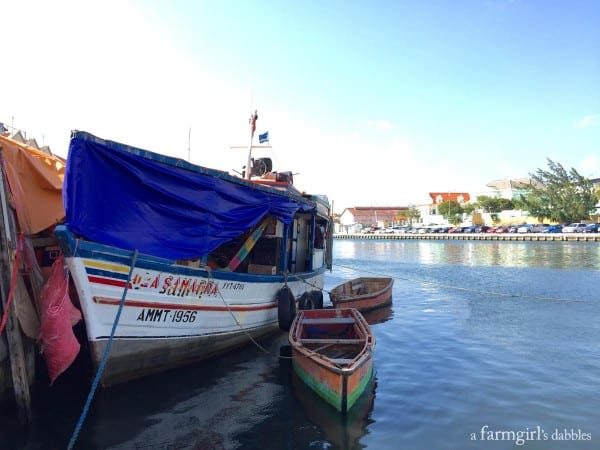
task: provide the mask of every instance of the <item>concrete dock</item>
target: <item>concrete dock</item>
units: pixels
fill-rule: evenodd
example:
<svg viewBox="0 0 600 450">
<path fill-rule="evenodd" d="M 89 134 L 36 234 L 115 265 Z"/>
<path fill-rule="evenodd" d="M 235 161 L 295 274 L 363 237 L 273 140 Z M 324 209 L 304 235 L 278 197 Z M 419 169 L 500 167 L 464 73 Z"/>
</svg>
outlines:
<svg viewBox="0 0 600 450">
<path fill-rule="evenodd" d="M 393 234 L 364 234 L 360 233 L 350 234 L 334 234 L 334 239 L 366 239 L 409 240 L 460 240 L 503 241 L 557 241 L 580 242 L 600 242 L 600 233 L 415 233 Z"/>
</svg>

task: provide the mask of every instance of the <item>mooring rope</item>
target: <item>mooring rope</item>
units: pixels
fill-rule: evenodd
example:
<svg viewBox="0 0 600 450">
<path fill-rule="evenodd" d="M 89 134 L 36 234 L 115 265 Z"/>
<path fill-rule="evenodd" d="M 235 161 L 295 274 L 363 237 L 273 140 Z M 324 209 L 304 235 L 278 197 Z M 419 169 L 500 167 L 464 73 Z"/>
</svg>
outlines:
<svg viewBox="0 0 600 450">
<path fill-rule="evenodd" d="M 266 354 L 269 354 L 270 352 L 257 342 L 253 337 L 247 330 L 238 320 L 234 314 L 230 306 L 221 293 L 220 289 L 218 289 L 218 294 L 223 303 L 236 324 L 244 333 L 249 338 L 251 342 Z M 212 271 L 208 269 L 208 277 L 209 281 L 212 280 Z"/>
<path fill-rule="evenodd" d="M 90 407 L 92 401 L 106 364 L 116 330 L 125 301 L 129 285 L 135 265 L 137 261 L 138 253 L 137 248 L 134 252 L 131 265 L 117 313 L 114 320 L 110 336 L 101 361 L 100 363 L 85 404 L 77 424 L 72 435 L 67 448 L 71 450 L 75 444 Z"/>
<path fill-rule="evenodd" d="M 336 266 L 358 272 L 362 272 L 374 275 L 392 278 L 395 280 L 406 281 L 444 288 L 467 292 L 479 294 L 490 295 L 501 297 L 520 298 L 545 301 L 578 302 L 584 302 L 587 300 L 575 299 L 570 299 L 554 297 L 550 297 L 527 295 L 518 294 L 496 291 L 481 290 L 465 287 L 441 283 L 439 282 L 399 276 L 394 276 L 345 265 L 336 264 Z"/>
</svg>

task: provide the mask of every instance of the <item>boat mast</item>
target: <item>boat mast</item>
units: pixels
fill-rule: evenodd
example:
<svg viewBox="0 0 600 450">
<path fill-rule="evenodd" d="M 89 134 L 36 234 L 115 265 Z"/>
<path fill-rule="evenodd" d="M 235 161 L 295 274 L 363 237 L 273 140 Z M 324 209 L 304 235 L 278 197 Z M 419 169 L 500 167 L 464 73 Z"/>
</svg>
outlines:
<svg viewBox="0 0 600 450">
<path fill-rule="evenodd" d="M 250 126 L 250 142 L 247 162 L 246 169 L 246 179 L 249 180 L 251 179 L 252 163 L 252 144 L 254 133 L 256 129 L 256 120 L 258 119 L 257 110 L 255 110 L 254 114 L 251 115 L 249 120 Z"/>
</svg>

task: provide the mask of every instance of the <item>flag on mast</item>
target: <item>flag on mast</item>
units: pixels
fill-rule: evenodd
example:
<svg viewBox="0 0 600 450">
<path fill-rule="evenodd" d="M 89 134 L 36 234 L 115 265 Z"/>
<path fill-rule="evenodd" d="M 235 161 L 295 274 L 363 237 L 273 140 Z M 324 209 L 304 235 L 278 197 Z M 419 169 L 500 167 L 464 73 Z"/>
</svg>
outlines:
<svg viewBox="0 0 600 450">
<path fill-rule="evenodd" d="M 256 122 L 258 118 L 257 111 L 256 109 L 254 113 L 255 114 L 252 114 L 249 120 L 251 132 L 251 139 L 253 138 L 256 128 Z"/>
<path fill-rule="evenodd" d="M 262 134 L 259 134 L 259 143 L 261 143 L 261 144 L 265 142 L 269 143 L 269 133 L 268 131 Z"/>
</svg>

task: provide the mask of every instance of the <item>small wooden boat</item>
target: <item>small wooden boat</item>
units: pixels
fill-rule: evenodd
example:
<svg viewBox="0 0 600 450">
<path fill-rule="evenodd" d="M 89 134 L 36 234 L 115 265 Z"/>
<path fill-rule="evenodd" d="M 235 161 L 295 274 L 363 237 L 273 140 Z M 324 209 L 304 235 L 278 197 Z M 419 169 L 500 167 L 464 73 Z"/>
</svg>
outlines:
<svg viewBox="0 0 600 450">
<path fill-rule="evenodd" d="M 373 375 L 373 352 L 375 345 L 375 338 L 368 324 L 359 311 L 353 308 L 341 309 L 329 309 L 316 310 L 300 310 L 295 318 L 289 333 L 289 339 L 292 351 L 292 363 L 295 373 L 312 389 L 328 403 L 342 413 L 346 413 L 356 402 L 366 389 Z"/>
<path fill-rule="evenodd" d="M 332 289 L 329 294 L 331 301 L 335 308 L 355 308 L 362 312 L 368 311 L 391 304 L 392 300 L 392 294 L 393 278 L 385 277 L 359 277 L 346 282 Z"/>
</svg>

